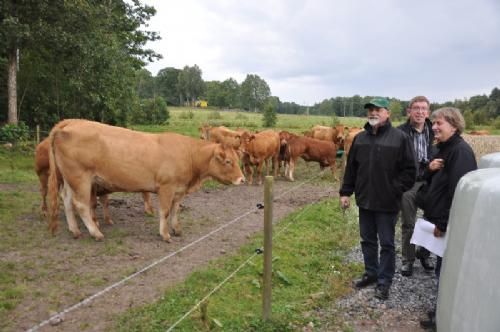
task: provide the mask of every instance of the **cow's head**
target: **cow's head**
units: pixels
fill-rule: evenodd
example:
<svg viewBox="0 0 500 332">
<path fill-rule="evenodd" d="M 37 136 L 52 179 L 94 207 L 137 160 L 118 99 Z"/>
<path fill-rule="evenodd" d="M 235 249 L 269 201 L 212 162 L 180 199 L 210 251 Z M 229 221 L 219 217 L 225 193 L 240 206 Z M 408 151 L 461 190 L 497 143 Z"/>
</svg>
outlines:
<svg viewBox="0 0 500 332">
<path fill-rule="evenodd" d="M 207 140 L 209 139 L 209 132 L 211 128 L 210 126 L 205 124 L 206 125 L 203 125 L 198 128 L 200 135 L 200 139 Z"/>
<path fill-rule="evenodd" d="M 255 139 L 255 135 L 249 132 L 246 131 L 240 134 L 240 141 L 241 143 L 240 148 L 243 153 L 247 153 L 251 144 L 251 142 Z"/>
<path fill-rule="evenodd" d="M 241 184 L 245 182 L 245 178 L 240 168 L 239 161 L 239 156 L 237 152 L 231 146 L 218 144 L 214 151 L 214 155 L 209 164 L 209 174 L 211 177 L 224 184 L 233 184 L 237 185 Z"/>
</svg>

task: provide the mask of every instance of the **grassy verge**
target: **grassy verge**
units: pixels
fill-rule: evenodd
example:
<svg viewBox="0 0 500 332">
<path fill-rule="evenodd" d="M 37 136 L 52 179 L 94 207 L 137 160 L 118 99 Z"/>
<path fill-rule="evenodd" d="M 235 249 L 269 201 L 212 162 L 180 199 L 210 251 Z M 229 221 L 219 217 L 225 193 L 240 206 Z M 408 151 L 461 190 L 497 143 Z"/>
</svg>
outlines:
<svg viewBox="0 0 500 332">
<path fill-rule="evenodd" d="M 273 255 L 273 272 L 272 319 L 266 322 L 261 321 L 262 309 L 262 255 L 256 256 L 220 289 L 196 310 L 176 327 L 175 331 L 200 331 L 213 329 L 225 331 L 291 331 L 300 329 L 312 320 L 317 325 L 312 316 L 306 314 L 316 308 L 324 306 L 350 291 L 350 283 L 354 275 L 359 274 L 361 267 L 357 264 L 346 264 L 343 259 L 346 254 L 358 240 L 356 216 L 350 214 L 344 219 L 338 207 L 337 199 L 330 199 L 294 212 L 274 227 Z M 163 331 L 167 329 L 252 255 L 255 249 L 262 246 L 262 237 L 258 236 L 252 240 L 250 244 L 241 248 L 238 254 L 232 257 L 215 261 L 207 268 L 194 273 L 184 282 L 167 291 L 157 303 L 131 310 L 119 318 L 116 327 L 117 331 Z"/>
</svg>

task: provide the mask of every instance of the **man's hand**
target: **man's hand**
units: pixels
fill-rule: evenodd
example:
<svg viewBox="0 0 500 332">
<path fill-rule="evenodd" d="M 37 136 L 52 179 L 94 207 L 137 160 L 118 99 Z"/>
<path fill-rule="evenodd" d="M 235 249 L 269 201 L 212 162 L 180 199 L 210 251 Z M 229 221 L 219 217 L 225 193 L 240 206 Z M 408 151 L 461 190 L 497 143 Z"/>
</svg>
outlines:
<svg viewBox="0 0 500 332">
<path fill-rule="evenodd" d="M 346 196 L 341 196 L 340 199 L 340 207 L 345 210 L 346 209 L 350 207 L 350 197 Z"/>
</svg>

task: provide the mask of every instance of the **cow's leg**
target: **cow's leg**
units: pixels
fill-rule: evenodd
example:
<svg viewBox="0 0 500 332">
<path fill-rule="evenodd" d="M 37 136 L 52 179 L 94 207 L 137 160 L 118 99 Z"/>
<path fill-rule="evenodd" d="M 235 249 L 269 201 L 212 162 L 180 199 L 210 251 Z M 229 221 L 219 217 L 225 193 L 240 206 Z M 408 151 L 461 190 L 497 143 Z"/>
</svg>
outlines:
<svg viewBox="0 0 500 332">
<path fill-rule="evenodd" d="M 152 204 L 151 193 L 147 192 L 143 192 L 142 195 L 143 195 L 144 205 L 144 209 L 146 214 L 150 215 L 154 215 L 154 212 Z"/>
<path fill-rule="evenodd" d="M 273 174 L 274 178 L 277 178 L 279 171 L 279 166 L 280 160 L 279 162 L 279 157 L 280 156 L 276 155 L 272 157 L 272 166 Z"/>
<path fill-rule="evenodd" d="M 182 201 L 183 196 L 181 197 L 175 197 L 169 214 L 169 223 L 172 229 L 173 233 L 173 235 L 177 236 L 181 236 L 182 234 L 182 230 L 179 222 L 178 221 L 178 212 L 181 200 Z"/>
<path fill-rule="evenodd" d="M 334 180 L 338 182 L 339 179 L 338 178 L 336 171 L 336 158 L 333 158 L 333 159 L 329 161 L 331 170 L 332 172 L 332 174 L 334 178 Z"/>
<path fill-rule="evenodd" d="M 252 185 L 253 181 L 253 167 L 249 164 L 245 164 L 244 167 L 245 175 L 248 180 L 247 183 L 248 185 Z"/>
<path fill-rule="evenodd" d="M 91 214 L 92 219 L 98 228 L 99 226 L 100 228 L 99 220 L 98 222 L 96 214 L 97 206 L 97 199 L 96 190 L 93 186 L 92 189 L 90 202 L 91 210 L 90 208 Z"/>
<path fill-rule="evenodd" d="M 168 219 L 170 211 L 172 206 L 174 195 L 174 191 L 164 186 L 159 189 L 158 193 L 159 207 L 160 221 L 159 232 L 165 242 L 170 242 L 170 236 L 168 226 Z"/>
<path fill-rule="evenodd" d="M 290 158 L 289 165 L 289 179 L 290 181 L 294 181 L 293 173 L 294 173 L 295 164 L 295 160 L 291 159 Z"/>
<path fill-rule="evenodd" d="M 84 175 L 79 177 L 74 177 L 80 181 L 74 183 L 70 183 L 71 188 L 73 191 L 73 203 L 90 234 L 96 240 L 100 240 L 105 239 L 103 235 L 99 230 L 92 218 L 91 207 L 92 186 L 90 179 Z"/>
<path fill-rule="evenodd" d="M 263 161 L 259 161 L 259 163 L 257 165 L 257 175 L 256 173 L 257 179 L 257 185 L 261 185 L 262 183 L 262 171 L 264 164 L 264 162 Z"/>
<path fill-rule="evenodd" d="M 109 196 L 107 194 L 99 196 L 99 200 L 102 206 L 104 219 L 107 224 L 112 225 L 114 224 L 111 218 L 111 216 L 109 210 Z"/>
<path fill-rule="evenodd" d="M 40 191 L 42 199 L 41 206 L 41 212 L 44 217 L 46 217 L 48 212 L 46 196 L 47 196 L 48 188 L 48 176 L 47 172 L 45 172 L 40 175 L 39 174 L 40 187 Z"/>
<path fill-rule="evenodd" d="M 81 236 L 81 232 L 79 229 L 75 214 L 74 213 L 72 200 L 73 196 L 73 192 L 65 180 L 61 192 L 61 194 L 64 206 L 65 213 L 69 231 L 72 233 L 74 238 L 78 238 Z"/>
</svg>

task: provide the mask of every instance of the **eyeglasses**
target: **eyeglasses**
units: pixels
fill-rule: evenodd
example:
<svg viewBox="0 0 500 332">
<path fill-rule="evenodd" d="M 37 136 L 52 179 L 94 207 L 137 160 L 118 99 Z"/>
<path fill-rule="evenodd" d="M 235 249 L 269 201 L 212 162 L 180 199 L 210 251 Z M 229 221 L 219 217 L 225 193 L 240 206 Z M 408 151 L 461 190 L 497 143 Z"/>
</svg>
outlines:
<svg viewBox="0 0 500 332">
<path fill-rule="evenodd" d="M 413 107 L 412 106 L 411 111 L 417 111 L 424 112 L 428 111 L 428 108 L 422 107 Z"/>
</svg>

